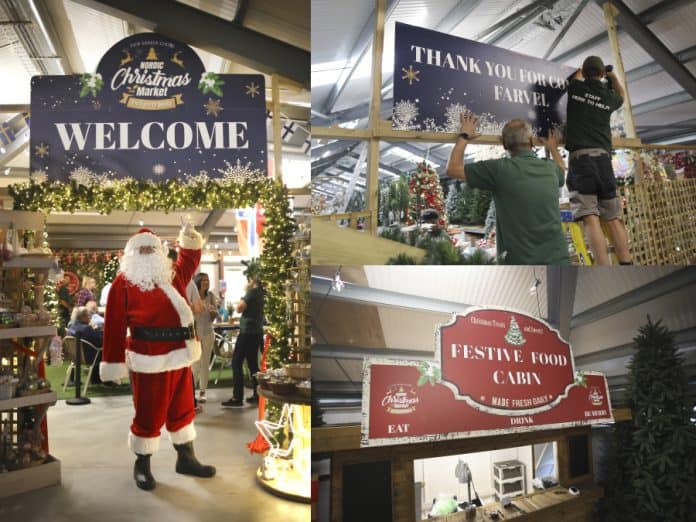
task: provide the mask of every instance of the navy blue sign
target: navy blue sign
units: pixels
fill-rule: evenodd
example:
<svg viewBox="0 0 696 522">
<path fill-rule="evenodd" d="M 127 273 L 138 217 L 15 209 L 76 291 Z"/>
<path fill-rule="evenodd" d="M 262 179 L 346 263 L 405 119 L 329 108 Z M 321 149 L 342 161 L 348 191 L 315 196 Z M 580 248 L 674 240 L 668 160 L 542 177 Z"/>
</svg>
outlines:
<svg viewBox="0 0 696 522">
<path fill-rule="evenodd" d="M 220 75 L 205 71 L 201 60 L 189 46 L 152 33 L 145 33 L 126 38 L 111 48 L 100 61 L 96 74 L 57 76 L 39 76 L 32 78 L 31 104 L 32 114 L 31 145 L 31 173 L 62 180 L 74 179 L 80 183 L 98 182 L 110 178 L 125 178 L 160 180 L 206 175 L 210 178 L 220 178 L 243 169 L 265 175 L 267 167 L 265 88 L 263 75 Z"/>
<path fill-rule="evenodd" d="M 420 130 L 434 132 L 458 132 L 460 127 L 460 114 L 468 110 L 479 117 L 479 133 L 499 136 L 506 121 L 516 118 L 528 119 L 538 135 L 545 136 L 549 128 L 561 125 L 565 118 L 567 79 L 575 69 L 509 51 L 501 48 L 397 22 L 395 34 L 394 98 L 393 127 L 400 130 Z"/>
</svg>

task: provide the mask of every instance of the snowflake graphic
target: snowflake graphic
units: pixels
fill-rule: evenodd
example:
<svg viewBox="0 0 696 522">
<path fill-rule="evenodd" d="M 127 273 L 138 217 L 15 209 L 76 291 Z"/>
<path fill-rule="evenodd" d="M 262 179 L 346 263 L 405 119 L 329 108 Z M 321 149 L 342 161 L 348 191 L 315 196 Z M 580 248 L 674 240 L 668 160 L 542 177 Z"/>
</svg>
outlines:
<svg viewBox="0 0 696 522">
<path fill-rule="evenodd" d="M 423 129 L 429 132 L 436 132 L 440 129 L 439 128 L 434 118 L 430 117 L 429 118 L 425 118 L 423 121 Z"/>
<path fill-rule="evenodd" d="M 210 179 L 206 170 L 202 170 L 196 175 L 187 175 L 186 178 L 185 184 L 188 185 L 203 184 L 207 183 Z"/>
<path fill-rule="evenodd" d="M 43 169 L 37 169 L 39 170 L 35 170 L 30 173 L 30 179 L 38 183 L 40 183 L 44 182 L 48 179 L 47 174 L 47 172 Z"/>
<path fill-rule="evenodd" d="M 445 112 L 445 123 L 443 129 L 446 132 L 459 132 L 461 124 L 460 119 L 461 114 L 470 112 L 466 105 L 458 103 L 454 103 L 446 107 Z"/>
<path fill-rule="evenodd" d="M 223 169 L 217 169 L 223 176 L 221 182 L 224 184 L 242 183 L 254 180 L 262 179 L 265 177 L 263 171 L 251 168 L 251 162 L 243 166 L 238 158 L 236 163 L 232 164 L 225 160 L 226 167 Z"/>
<path fill-rule="evenodd" d="M 409 100 L 402 100 L 395 103 L 393 111 L 393 128 L 400 130 L 411 130 L 416 129 L 420 126 L 414 123 L 419 114 L 417 102 L 412 102 Z"/>
<path fill-rule="evenodd" d="M 486 135 L 502 135 L 502 130 L 505 124 L 504 122 L 499 122 L 495 119 L 495 115 L 491 113 L 482 113 L 476 115 L 478 119 L 477 130 L 480 133 Z"/>
<path fill-rule="evenodd" d="M 96 183 L 99 178 L 96 173 L 87 168 L 83 167 L 79 167 L 71 171 L 69 179 L 75 182 L 78 186 L 80 185 L 89 186 Z"/>
<path fill-rule="evenodd" d="M 163 164 L 159 163 L 156 163 L 152 168 L 152 173 L 157 176 L 160 176 L 164 174 L 166 170 L 166 168 Z"/>
</svg>

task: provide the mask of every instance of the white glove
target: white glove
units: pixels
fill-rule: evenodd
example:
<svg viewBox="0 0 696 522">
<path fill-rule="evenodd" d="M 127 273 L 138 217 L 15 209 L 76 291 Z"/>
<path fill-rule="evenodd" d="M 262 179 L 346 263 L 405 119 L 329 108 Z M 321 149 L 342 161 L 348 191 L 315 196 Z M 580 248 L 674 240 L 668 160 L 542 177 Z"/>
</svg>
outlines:
<svg viewBox="0 0 696 522">
<path fill-rule="evenodd" d="M 192 223 L 188 222 L 183 225 L 178 238 L 180 244 L 183 248 L 192 249 L 200 249 L 202 245 L 202 236 L 195 229 Z"/>
</svg>

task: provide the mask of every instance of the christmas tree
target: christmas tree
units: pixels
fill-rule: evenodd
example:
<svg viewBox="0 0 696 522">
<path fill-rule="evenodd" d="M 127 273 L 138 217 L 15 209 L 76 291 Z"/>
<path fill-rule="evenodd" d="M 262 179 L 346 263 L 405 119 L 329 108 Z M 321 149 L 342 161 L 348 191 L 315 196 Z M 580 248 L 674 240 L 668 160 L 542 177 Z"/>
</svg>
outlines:
<svg viewBox="0 0 696 522">
<path fill-rule="evenodd" d="M 514 316 L 511 316 L 510 325 L 508 331 L 505 336 L 505 341 L 510 344 L 514 346 L 520 346 L 526 343 L 526 340 L 525 340 Z"/>
<path fill-rule="evenodd" d="M 637 345 L 637 351 L 631 361 L 628 388 L 633 417 L 632 454 L 628 464 L 631 489 L 635 499 L 635 513 L 631 520 L 642 521 L 684 521 L 696 519 L 696 427 L 690 423 L 690 405 L 687 399 L 687 380 L 682 364 L 683 360 L 677 352 L 672 333 L 658 322 L 654 324 L 648 316 L 648 323 L 639 329 L 639 334 L 634 340 Z"/>
<path fill-rule="evenodd" d="M 408 224 L 411 225 L 417 222 L 422 212 L 427 209 L 434 209 L 439 215 L 438 225 L 443 227 L 446 226 L 446 215 L 444 205 L 444 200 L 442 188 L 439 182 L 439 178 L 436 171 L 430 166 L 424 162 L 417 164 L 417 170 L 411 175 L 409 182 L 409 190 L 413 197 L 409 209 L 409 213 Z"/>
</svg>

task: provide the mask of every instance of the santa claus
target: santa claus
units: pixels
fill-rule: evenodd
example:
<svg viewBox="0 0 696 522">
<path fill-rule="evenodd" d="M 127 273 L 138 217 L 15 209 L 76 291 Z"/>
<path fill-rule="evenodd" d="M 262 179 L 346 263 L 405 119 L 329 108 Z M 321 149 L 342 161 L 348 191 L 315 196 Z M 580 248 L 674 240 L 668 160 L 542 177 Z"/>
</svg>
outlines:
<svg viewBox="0 0 696 522">
<path fill-rule="evenodd" d="M 158 448 L 161 428 L 164 424 L 177 452 L 176 472 L 201 477 L 212 477 L 216 471 L 213 466 L 202 465 L 195 457 L 192 442 L 196 436 L 193 421 L 195 415 L 193 398 L 191 365 L 200 358 L 201 349 L 193 327 L 194 317 L 186 297 L 186 288 L 200 262 L 202 237 L 188 224 L 183 227 L 179 237 L 180 251 L 176 265 L 168 258 L 160 240 L 151 230 L 143 228 L 127 242 L 120 265 L 120 270 L 109 291 L 106 309 L 103 350 L 100 374 L 102 381 L 115 381 L 130 375 L 135 411 L 128 439 L 129 447 L 137 456 L 134 468 L 134 478 L 139 489 L 150 490 L 155 487 L 155 480 L 150 470 L 150 457 Z"/>
</svg>

